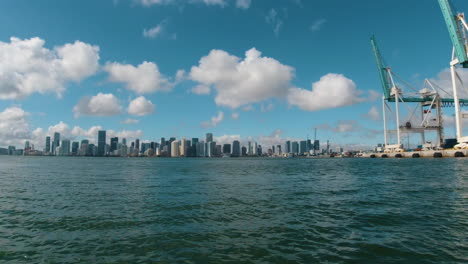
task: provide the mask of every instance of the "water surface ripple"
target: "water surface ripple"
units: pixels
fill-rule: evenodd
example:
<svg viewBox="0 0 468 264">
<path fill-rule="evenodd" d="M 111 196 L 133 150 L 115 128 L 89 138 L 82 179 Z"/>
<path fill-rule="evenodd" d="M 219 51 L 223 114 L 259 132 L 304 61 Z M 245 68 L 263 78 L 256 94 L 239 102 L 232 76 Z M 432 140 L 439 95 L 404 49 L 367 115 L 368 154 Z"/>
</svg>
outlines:
<svg viewBox="0 0 468 264">
<path fill-rule="evenodd" d="M 351 263 L 468 263 L 468 159 L 177 159 L 14 157 L 2 156 L 0 160 L 0 262 L 5 263 Z"/>
</svg>

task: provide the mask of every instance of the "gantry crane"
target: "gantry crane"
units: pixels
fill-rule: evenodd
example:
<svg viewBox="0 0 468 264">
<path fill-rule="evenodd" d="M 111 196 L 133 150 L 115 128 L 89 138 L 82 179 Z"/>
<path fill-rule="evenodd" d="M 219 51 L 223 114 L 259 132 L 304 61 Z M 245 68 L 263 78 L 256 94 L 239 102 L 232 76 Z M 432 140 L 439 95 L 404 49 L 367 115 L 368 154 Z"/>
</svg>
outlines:
<svg viewBox="0 0 468 264">
<path fill-rule="evenodd" d="M 452 7 L 449 0 L 438 0 L 442 13 L 444 17 L 451 40 L 453 44 L 452 58 L 450 65 L 455 111 L 456 134 L 458 143 L 454 148 L 468 148 L 468 136 L 463 136 L 462 123 L 462 118 L 463 118 L 460 107 L 461 102 L 463 105 L 463 100 L 459 98 L 458 89 L 456 79 L 457 78 L 456 69 L 457 65 L 461 65 L 462 68 L 468 68 L 468 40 L 467 36 L 468 26 L 463 13 L 458 13 L 454 15 Z"/>
<path fill-rule="evenodd" d="M 441 107 L 446 106 L 451 106 L 455 100 L 448 98 L 442 98 L 438 90 L 443 90 L 439 88 L 429 80 L 425 79 L 424 87 L 420 91 L 416 90 L 395 74 L 389 66 L 386 66 L 379 50 L 375 36 L 371 36 L 371 43 L 376 61 L 383 90 L 382 106 L 384 129 L 384 142 L 386 151 L 403 151 L 401 140 L 401 133 L 420 133 L 423 146 L 425 142 L 425 131 L 437 131 L 437 146 L 440 147 L 443 142 L 443 127 L 442 122 Z M 386 114 L 389 102 L 395 103 L 395 112 L 397 140 L 396 144 L 389 144 L 388 137 Z M 415 103 L 417 104 L 413 111 L 409 111 L 411 114 L 403 126 L 400 122 L 400 103 Z M 414 91 L 411 95 L 403 91 L 401 87 L 404 84 Z M 414 118 L 417 109 L 420 109 L 420 114 L 421 120 L 414 123 L 413 116 Z M 397 79 L 403 84 L 398 86 L 394 80 Z"/>
</svg>

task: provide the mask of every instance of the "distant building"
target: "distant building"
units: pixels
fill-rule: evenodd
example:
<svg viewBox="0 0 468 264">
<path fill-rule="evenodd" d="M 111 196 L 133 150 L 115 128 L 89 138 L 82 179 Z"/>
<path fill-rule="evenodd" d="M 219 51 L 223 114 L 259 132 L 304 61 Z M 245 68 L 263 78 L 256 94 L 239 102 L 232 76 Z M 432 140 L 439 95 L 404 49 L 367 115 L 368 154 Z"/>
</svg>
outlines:
<svg viewBox="0 0 468 264">
<path fill-rule="evenodd" d="M 241 154 L 240 142 L 238 140 L 234 140 L 236 141 L 233 141 L 232 146 L 232 155 L 230 156 L 235 157 L 239 157 Z"/>
<path fill-rule="evenodd" d="M 70 140 L 64 140 L 66 139 L 62 140 L 61 144 L 58 148 L 58 152 L 57 155 L 60 156 L 69 156 L 70 154 Z"/>
<path fill-rule="evenodd" d="M 185 157 L 187 154 L 187 140 L 185 139 L 181 139 L 180 142 L 179 151 L 179 155 Z"/>
<path fill-rule="evenodd" d="M 241 156 L 247 156 L 247 148 L 244 146 L 242 146 L 241 151 Z"/>
<path fill-rule="evenodd" d="M 231 154 L 231 144 L 224 144 L 223 147 L 223 154 Z"/>
<path fill-rule="evenodd" d="M 206 133 L 206 143 L 213 142 L 213 134 L 211 133 Z"/>
<path fill-rule="evenodd" d="M 56 132 L 54 134 L 54 139 L 52 145 L 52 151 L 55 156 L 56 154 L 56 150 L 58 146 L 59 148 L 60 144 L 60 133 Z"/>
<path fill-rule="evenodd" d="M 105 153 L 106 139 L 106 132 L 105 130 L 102 130 L 98 131 L 98 145 L 97 156 L 103 156 L 107 153 Z"/>
<path fill-rule="evenodd" d="M 79 142 L 75 141 L 73 142 L 72 143 L 71 154 L 75 156 L 78 155 L 79 151 Z"/>
<path fill-rule="evenodd" d="M 113 137 L 113 139 L 112 137 L 110 141 L 111 145 L 110 143 L 110 148 L 109 152 L 112 153 L 116 150 L 117 150 L 118 144 L 118 137 Z"/>
<path fill-rule="evenodd" d="M 291 141 L 287 140 L 289 141 L 286 141 L 285 146 L 285 153 L 291 153 Z"/>
<path fill-rule="evenodd" d="M 307 147 L 307 141 L 300 141 L 299 148 L 299 155 L 303 155 L 308 152 Z"/>
<path fill-rule="evenodd" d="M 48 136 L 46 137 L 45 150 L 46 153 L 50 153 L 51 149 L 51 138 L 52 137 Z"/>
<path fill-rule="evenodd" d="M 179 152 L 179 142 L 177 141 L 172 141 L 171 144 L 171 157 L 179 157 L 180 153 Z"/>
<path fill-rule="evenodd" d="M 296 156 L 299 152 L 299 146 L 298 142 L 292 142 L 291 145 L 291 153 L 296 154 Z"/>
</svg>

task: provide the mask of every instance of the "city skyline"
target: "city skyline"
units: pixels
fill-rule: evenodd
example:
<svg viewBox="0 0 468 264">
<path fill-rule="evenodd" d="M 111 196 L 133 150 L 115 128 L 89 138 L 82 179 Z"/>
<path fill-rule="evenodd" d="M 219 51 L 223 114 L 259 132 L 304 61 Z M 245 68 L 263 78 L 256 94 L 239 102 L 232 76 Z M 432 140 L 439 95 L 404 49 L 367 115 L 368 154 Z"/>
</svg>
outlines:
<svg viewBox="0 0 468 264">
<path fill-rule="evenodd" d="M 313 137 L 315 127 L 322 142 L 329 140 L 339 145 L 370 147 L 382 142 L 381 106 L 380 97 L 382 93 L 368 37 L 375 33 L 388 64 L 415 87 L 420 87 L 424 78 L 434 79 L 442 86 L 448 85 L 446 71 L 452 47 L 436 1 L 430 1 L 425 5 L 402 2 L 407 7 L 402 11 L 394 0 L 383 13 L 369 12 L 381 8 L 382 3 L 329 1 L 325 2 L 283 0 L 274 2 L 258 0 L 182 1 L 147 1 L 135 0 L 83 1 L 64 4 L 60 1 L 51 1 L 52 9 L 39 3 L 21 0 L 0 3 L 0 9 L 6 13 L 0 19 L 0 74 L 5 77 L 0 82 L 0 148 L 12 145 L 22 148 L 27 141 L 42 149 L 47 135 L 53 138 L 55 131 L 71 141 L 83 139 L 97 140 L 97 130 L 107 129 L 108 136 L 149 141 L 160 135 L 169 135 L 180 138 L 202 135 L 211 130 L 219 139 L 249 140 L 273 145 L 286 141 Z M 453 137 L 453 109 L 443 109 L 447 127 L 445 137 Z M 467 1 L 454 0 L 457 10 L 468 10 Z M 461 78 L 468 81 L 468 73 L 460 71 Z M 26 17 L 19 23 L 15 23 L 17 17 Z M 347 8 L 334 9 L 337 4 Z M 392 19 L 398 14 L 402 21 Z M 66 21 L 59 25 L 54 21 Z"/>
<path fill-rule="evenodd" d="M 92 142 L 87 139 L 82 139 L 81 142 L 67 139 L 61 139 L 61 134 L 55 131 L 52 143 L 50 135 L 45 137 L 45 147 L 41 150 L 35 147 L 30 141 L 26 141 L 23 149 L 18 149 L 14 146 L 8 146 L 8 148 L 0 148 L 0 155 L 48 156 L 83 156 L 106 157 L 207 157 L 211 158 L 220 157 L 241 157 L 254 156 L 261 157 L 265 156 L 270 157 L 281 157 L 308 156 L 344 154 L 344 148 L 337 146 L 332 150 L 329 140 L 325 143 L 325 148 L 321 149 L 320 140 L 313 140 L 309 139 L 297 141 L 288 140 L 280 144 L 274 145 L 262 145 L 255 141 L 244 141 L 233 139 L 232 143 L 214 141 L 213 133 L 206 133 L 205 141 L 195 137 L 190 139 L 183 138 L 179 139 L 171 136 L 167 141 L 165 137 L 161 137 L 159 141 L 150 141 L 144 142 L 139 139 L 132 141 L 127 146 L 127 139 L 115 137 L 107 138 L 106 130 L 99 130 L 97 144 Z"/>
</svg>

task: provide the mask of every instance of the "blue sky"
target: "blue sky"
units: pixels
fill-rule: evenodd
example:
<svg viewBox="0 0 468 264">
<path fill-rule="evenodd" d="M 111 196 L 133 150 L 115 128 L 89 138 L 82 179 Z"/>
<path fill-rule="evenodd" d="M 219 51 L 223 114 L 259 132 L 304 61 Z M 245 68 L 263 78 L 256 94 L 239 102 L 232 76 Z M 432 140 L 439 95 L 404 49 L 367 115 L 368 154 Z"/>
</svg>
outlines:
<svg viewBox="0 0 468 264">
<path fill-rule="evenodd" d="M 58 85 L 48 84 L 50 89 L 39 93 L 37 85 L 25 92 L 7 96 L 7 86 L 17 88 L 23 84 L 17 78 L 0 88 L 0 113 L 17 115 L 0 127 L 0 146 L 31 140 L 40 146 L 42 137 L 56 129 L 71 138 L 77 139 L 89 136 L 95 126 L 114 131 L 115 135 L 154 140 L 164 137 L 202 137 L 207 131 L 219 136 L 252 137 L 267 144 L 288 138 L 298 139 L 313 135 L 313 127 L 318 127 L 318 139 L 343 144 L 375 144 L 382 141 L 381 122 L 376 114 L 381 108 L 380 98 L 381 88 L 369 42 L 370 36 L 376 33 L 384 58 L 398 74 L 419 88 L 425 78 L 439 79 L 438 74 L 447 68 L 451 51 L 451 43 L 437 1 L 404 1 L 400 0 L 370 1 L 354 1 L 256 0 L 246 1 L 228 0 L 182 1 L 132 0 L 32 1 L 0 1 L 0 58 L 9 52 L 8 48 L 35 37 L 45 41 L 43 48 L 49 50 L 43 61 L 62 58 L 58 51 L 63 45 L 82 43 L 83 52 L 100 56 L 96 66 L 91 59 L 75 67 L 67 68 L 46 63 L 37 66 L 51 69 L 19 69 L 0 61 L 0 75 L 37 73 L 52 74 Z M 245 53 L 253 48 L 258 52 L 251 53 L 255 64 L 246 67 Z M 460 0 L 452 0 L 459 11 L 468 10 L 468 2 Z M 77 50 L 70 50 L 69 55 L 73 64 L 81 59 Z M 145 61 L 151 64 L 147 72 L 137 67 Z M 310 93 L 314 82 L 323 92 Z M 237 65 L 224 66 L 231 62 L 232 56 L 237 57 Z M 129 111 L 129 104 L 136 98 L 133 111 Z M 200 61 L 204 56 L 209 60 L 202 66 Z M 244 74 L 235 74 L 243 66 Z M 14 45 L 10 37 L 19 38 Z M 144 79 L 156 72 L 155 78 Z M 446 134 L 451 135 L 453 129 L 448 128 Z M 23 112 L 5 111 L 14 108 Z M 452 116 L 452 110 L 443 113 Z"/>
</svg>

